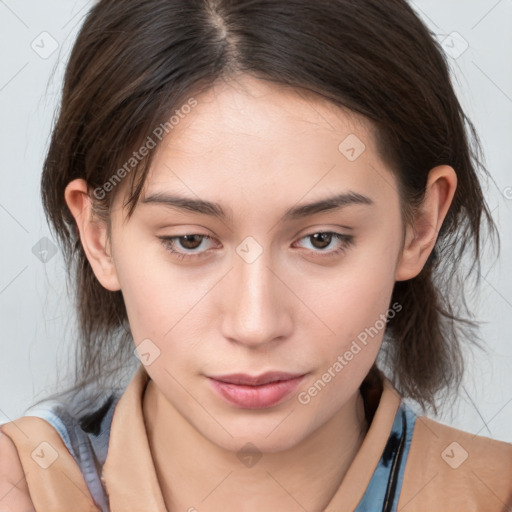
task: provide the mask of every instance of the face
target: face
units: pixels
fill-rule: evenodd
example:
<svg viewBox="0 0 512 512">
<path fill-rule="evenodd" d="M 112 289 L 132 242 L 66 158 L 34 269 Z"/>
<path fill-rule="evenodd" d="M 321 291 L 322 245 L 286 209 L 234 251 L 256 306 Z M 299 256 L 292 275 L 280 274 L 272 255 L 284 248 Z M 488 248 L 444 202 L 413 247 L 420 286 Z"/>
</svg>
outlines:
<svg viewBox="0 0 512 512">
<path fill-rule="evenodd" d="M 355 397 L 380 348 L 403 240 L 403 229 L 397 183 L 390 169 L 380 159 L 369 126 L 329 104 L 304 93 L 244 76 L 231 83 L 220 83 L 208 92 L 196 97 L 197 104 L 180 118 L 158 148 L 140 201 L 129 221 L 120 206 L 113 210 L 111 250 L 136 346 L 140 344 L 148 374 L 172 407 L 196 430 L 216 444 L 231 450 L 249 440 L 262 450 L 274 451 L 295 445 L 331 420 Z M 210 377 L 241 373 L 253 376 L 274 370 L 302 376 L 282 397 L 277 386 L 244 405 L 232 403 L 214 388 Z M 179 207 L 171 198 L 212 203 L 217 206 Z"/>
</svg>

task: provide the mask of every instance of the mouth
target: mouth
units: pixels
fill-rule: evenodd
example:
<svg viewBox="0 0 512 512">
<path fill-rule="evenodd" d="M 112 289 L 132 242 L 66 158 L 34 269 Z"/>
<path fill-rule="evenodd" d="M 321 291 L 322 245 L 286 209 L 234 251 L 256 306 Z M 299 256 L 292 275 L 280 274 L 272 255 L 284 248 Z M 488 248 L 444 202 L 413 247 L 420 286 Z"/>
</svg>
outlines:
<svg viewBox="0 0 512 512">
<path fill-rule="evenodd" d="M 214 380 L 230 384 L 252 386 L 256 386 L 268 384 L 274 382 L 292 380 L 302 376 L 305 374 L 294 374 L 283 372 L 274 371 L 254 376 L 240 373 L 227 375 L 216 376 L 208 377 Z"/>
<path fill-rule="evenodd" d="M 213 390 L 222 398 L 229 403 L 240 408 L 251 409 L 258 409 L 267 408 L 279 404 L 293 392 L 298 386 L 305 376 L 305 374 L 293 374 L 282 372 L 269 372 L 256 376 L 252 376 L 245 374 L 235 374 L 212 377 L 208 377 L 210 383 Z"/>
</svg>

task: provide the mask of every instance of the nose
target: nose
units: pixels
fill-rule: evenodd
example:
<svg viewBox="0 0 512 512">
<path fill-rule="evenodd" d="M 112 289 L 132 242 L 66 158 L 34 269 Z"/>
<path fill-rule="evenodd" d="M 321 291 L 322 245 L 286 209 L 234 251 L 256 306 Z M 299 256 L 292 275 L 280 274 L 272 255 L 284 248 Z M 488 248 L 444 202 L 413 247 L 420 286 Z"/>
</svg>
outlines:
<svg viewBox="0 0 512 512">
<path fill-rule="evenodd" d="M 235 343 L 241 344 L 254 349 L 265 346 L 274 341 L 285 339 L 290 336 L 293 326 L 291 308 L 294 302 L 289 298 L 294 296 L 286 285 L 286 278 L 273 269 L 270 256 L 265 250 L 255 261 L 247 262 L 236 254 L 233 263 L 233 267 L 224 281 L 221 292 L 223 305 L 222 312 L 223 316 L 222 327 L 225 338 Z"/>
</svg>

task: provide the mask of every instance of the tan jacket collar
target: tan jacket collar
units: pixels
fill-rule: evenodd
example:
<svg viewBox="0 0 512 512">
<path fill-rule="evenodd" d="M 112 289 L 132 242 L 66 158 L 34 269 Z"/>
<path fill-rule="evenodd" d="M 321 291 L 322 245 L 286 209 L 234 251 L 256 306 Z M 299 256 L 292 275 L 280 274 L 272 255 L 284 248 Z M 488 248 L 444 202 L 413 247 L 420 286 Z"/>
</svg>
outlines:
<svg viewBox="0 0 512 512">
<path fill-rule="evenodd" d="M 150 450 L 143 417 L 142 400 L 145 388 L 149 378 L 142 363 L 116 406 L 112 421 L 108 454 L 103 469 L 103 478 L 109 493 L 111 512 L 124 512 L 140 510 L 167 512 L 158 481 Z M 385 378 L 383 393 L 368 432 L 342 483 L 327 508 L 341 512 L 353 511 L 364 494 L 388 440 L 401 399 L 389 381 Z"/>
</svg>

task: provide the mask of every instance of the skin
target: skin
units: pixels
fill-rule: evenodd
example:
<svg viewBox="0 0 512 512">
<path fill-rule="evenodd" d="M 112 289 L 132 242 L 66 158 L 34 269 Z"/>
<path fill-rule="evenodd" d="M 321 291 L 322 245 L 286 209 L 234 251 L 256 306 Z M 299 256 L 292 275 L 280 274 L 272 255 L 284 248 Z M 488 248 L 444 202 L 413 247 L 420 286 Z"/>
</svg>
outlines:
<svg viewBox="0 0 512 512">
<path fill-rule="evenodd" d="M 411 225 L 403 226 L 396 177 L 378 154 L 370 124 L 304 91 L 283 87 L 243 75 L 230 82 L 222 82 L 196 98 L 199 104 L 178 123 L 158 148 L 142 195 L 173 193 L 220 203 L 232 218 L 224 220 L 155 203 L 140 203 L 129 221 L 122 206 L 124 183 L 116 193 L 113 211 L 111 240 L 103 223 L 94 220 L 86 183 L 80 178 L 69 183 L 64 197 L 75 218 L 85 252 L 100 283 L 109 290 L 122 290 L 135 343 L 149 338 L 161 353 L 146 369 L 151 379 L 144 396 L 143 409 L 155 465 L 168 510 L 187 510 L 195 505 L 202 511 L 240 510 L 321 511 L 335 494 L 367 431 L 359 387 L 376 358 L 383 338 L 383 329 L 306 405 L 298 402 L 298 393 L 307 391 L 350 346 L 359 333 L 372 326 L 389 308 L 394 282 L 417 276 L 428 258 L 455 192 L 457 175 L 449 165 L 431 169 L 424 202 Z M 297 391 L 277 406 L 256 410 L 234 407 L 214 393 L 206 376 L 242 372 L 254 375 L 271 370 L 307 374 Z M 368 197 L 373 204 L 355 204 L 290 221 L 282 219 L 286 209 L 350 191 Z M 210 235 L 212 239 L 174 239 L 174 249 L 186 253 L 203 253 L 203 257 L 179 260 L 157 237 L 190 234 Z M 352 162 L 338 148 L 349 134 L 355 134 L 367 148 Z M 252 468 L 243 465 L 236 453 L 250 441 L 263 455 Z M 249 253 L 263 252 L 249 263 L 236 252 L 247 236 L 255 239 Z M 353 236 L 348 246 L 335 237 L 315 240 L 311 235 L 324 231 Z"/>
</svg>

